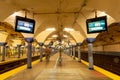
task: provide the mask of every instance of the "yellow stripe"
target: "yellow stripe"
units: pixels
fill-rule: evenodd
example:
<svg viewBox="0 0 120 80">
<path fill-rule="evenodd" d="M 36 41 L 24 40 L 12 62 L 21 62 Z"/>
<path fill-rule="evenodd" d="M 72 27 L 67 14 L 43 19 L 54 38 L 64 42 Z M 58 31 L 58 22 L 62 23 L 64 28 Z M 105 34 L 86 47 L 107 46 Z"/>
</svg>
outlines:
<svg viewBox="0 0 120 80">
<path fill-rule="evenodd" d="M 14 75 L 19 72 L 25 69 L 26 69 L 27 65 L 23 65 L 23 66 L 16 68 L 10 71 L 4 73 L 0 75 L 0 80 L 3 80 L 13 75 Z M 94 65 L 94 69 L 99 72 L 109 77 L 114 80 L 120 80 L 120 76 L 117 75 L 108 71 Z M 39 61 L 40 60 L 37 60 L 31 63 L 34 65 L 37 64 Z M 81 60 L 81 62 L 88 66 L 88 62 L 87 62 L 83 60 Z M 42 58 L 45 59 L 45 58 L 46 57 Z M 75 59 L 78 60 L 78 58 Z"/>
<path fill-rule="evenodd" d="M 105 75 L 114 80 L 120 80 L 120 76 L 106 70 L 94 65 L 94 69 L 99 72 Z M 89 64 L 89 63 L 83 60 L 81 60 L 81 62 L 88 66 Z M 75 59 L 78 60 L 78 58 Z"/>
<path fill-rule="evenodd" d="M 14 69 L 4 73 L 0 75 L 0 80 L 4 80 L 9 77 L 16 74 L 21 71 L 27 68 L 27 64 L 25 65 L 24 65 L 20 67 Z M 37 61 L 33 61 L 32 64 L 34 65 L 38 63 L 39 62 L 41 61 L 39 60 L 35 60 Z M 42 58 L 45 59 L 45 57 Z"/>
<path fill-rule="evenodd" d="M 28 66 L 25 65 L 20 67 L 19 67 L 9 71 L 4 73 L 0 75 L 0 80 L 3 80 L 13 75 L 14 75 L 22 70 L 23 70 Z"/>
</svg>

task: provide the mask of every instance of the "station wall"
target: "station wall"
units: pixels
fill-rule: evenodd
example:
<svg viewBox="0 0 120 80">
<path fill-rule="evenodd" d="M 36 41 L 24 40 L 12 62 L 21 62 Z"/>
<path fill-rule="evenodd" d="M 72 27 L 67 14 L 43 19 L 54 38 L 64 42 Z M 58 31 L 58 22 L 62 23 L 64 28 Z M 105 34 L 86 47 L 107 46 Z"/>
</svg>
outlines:
<svg viewBox="0 0 120 80">
<path fill-rule="evenodd" d="M 110 45 L 105 45 L 97 46 L 93 47 L 93 51 L 103 51 L 116 52 L 120 52 L 120 43 L 116 44 Z M 88 50 L 87 46 L 86 48 L 83 48 L 80 50 L 84 51 L 88 51 Z"/>
</svg>

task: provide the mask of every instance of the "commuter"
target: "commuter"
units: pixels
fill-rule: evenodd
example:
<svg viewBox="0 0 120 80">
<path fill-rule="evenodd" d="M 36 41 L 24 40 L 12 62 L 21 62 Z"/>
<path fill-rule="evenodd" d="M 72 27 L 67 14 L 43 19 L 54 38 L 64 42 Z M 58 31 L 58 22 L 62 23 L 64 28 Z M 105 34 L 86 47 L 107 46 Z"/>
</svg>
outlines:
<svg viewBox="0 0 120 80">
<path fill-rule="evenodd" d="M 46 58 L 46 61 L 49 61 L 51 52 L 51 49 L 48 47 L 47 46 L 44 50 Z"/>
</svg>

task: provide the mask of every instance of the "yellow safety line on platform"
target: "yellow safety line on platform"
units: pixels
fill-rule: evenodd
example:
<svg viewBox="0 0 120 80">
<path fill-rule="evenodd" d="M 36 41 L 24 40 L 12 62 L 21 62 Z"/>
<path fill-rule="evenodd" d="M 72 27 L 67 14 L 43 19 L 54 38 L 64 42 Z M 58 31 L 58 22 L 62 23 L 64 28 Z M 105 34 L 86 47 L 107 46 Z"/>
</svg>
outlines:
<svg viewBox="0 0 120 80">
<path fill-rule="evenodd" d="M 114 80 L 120 80 L 120 76 L 106 70 L 94 65 L 94 69 L 99 72 L 105 75 Z M 89 63 L 83 60 L 81 60 L 81 62 L 88 66 L 89 64 Z M 75 59 L 78 60 L 78 58 Z"/>
<path fill-rule="evenodd" d="M 4 80 L 9 77 L 16 74 L 21 71 L 27 68 L 27 64 L 22 66 L 21 66 L 12 70 L 6 72 L 0 75 L 0 80 Z M 35 60 L 37 61 L 33 61 L 32 64 L 33 65 L 38 64 L 36 63 L 40 62 L 40 60 Z M 42 58 L 45 59 L 45 57 Z"/>
</svg>

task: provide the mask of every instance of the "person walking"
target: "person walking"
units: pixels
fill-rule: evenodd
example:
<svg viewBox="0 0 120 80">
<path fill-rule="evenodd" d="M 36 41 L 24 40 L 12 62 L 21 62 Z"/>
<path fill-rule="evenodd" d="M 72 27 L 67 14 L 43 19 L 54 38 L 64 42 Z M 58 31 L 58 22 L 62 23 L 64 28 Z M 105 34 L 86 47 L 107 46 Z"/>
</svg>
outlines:
<svg viewBox="0 0 120 80">
<path fill-rule="evenodd" d="M 49 61 L 51 52 L 51 49 L 48 47 L 46 47 L 44 53 L 45 51 L 46 61 Z"/>
</svg>

